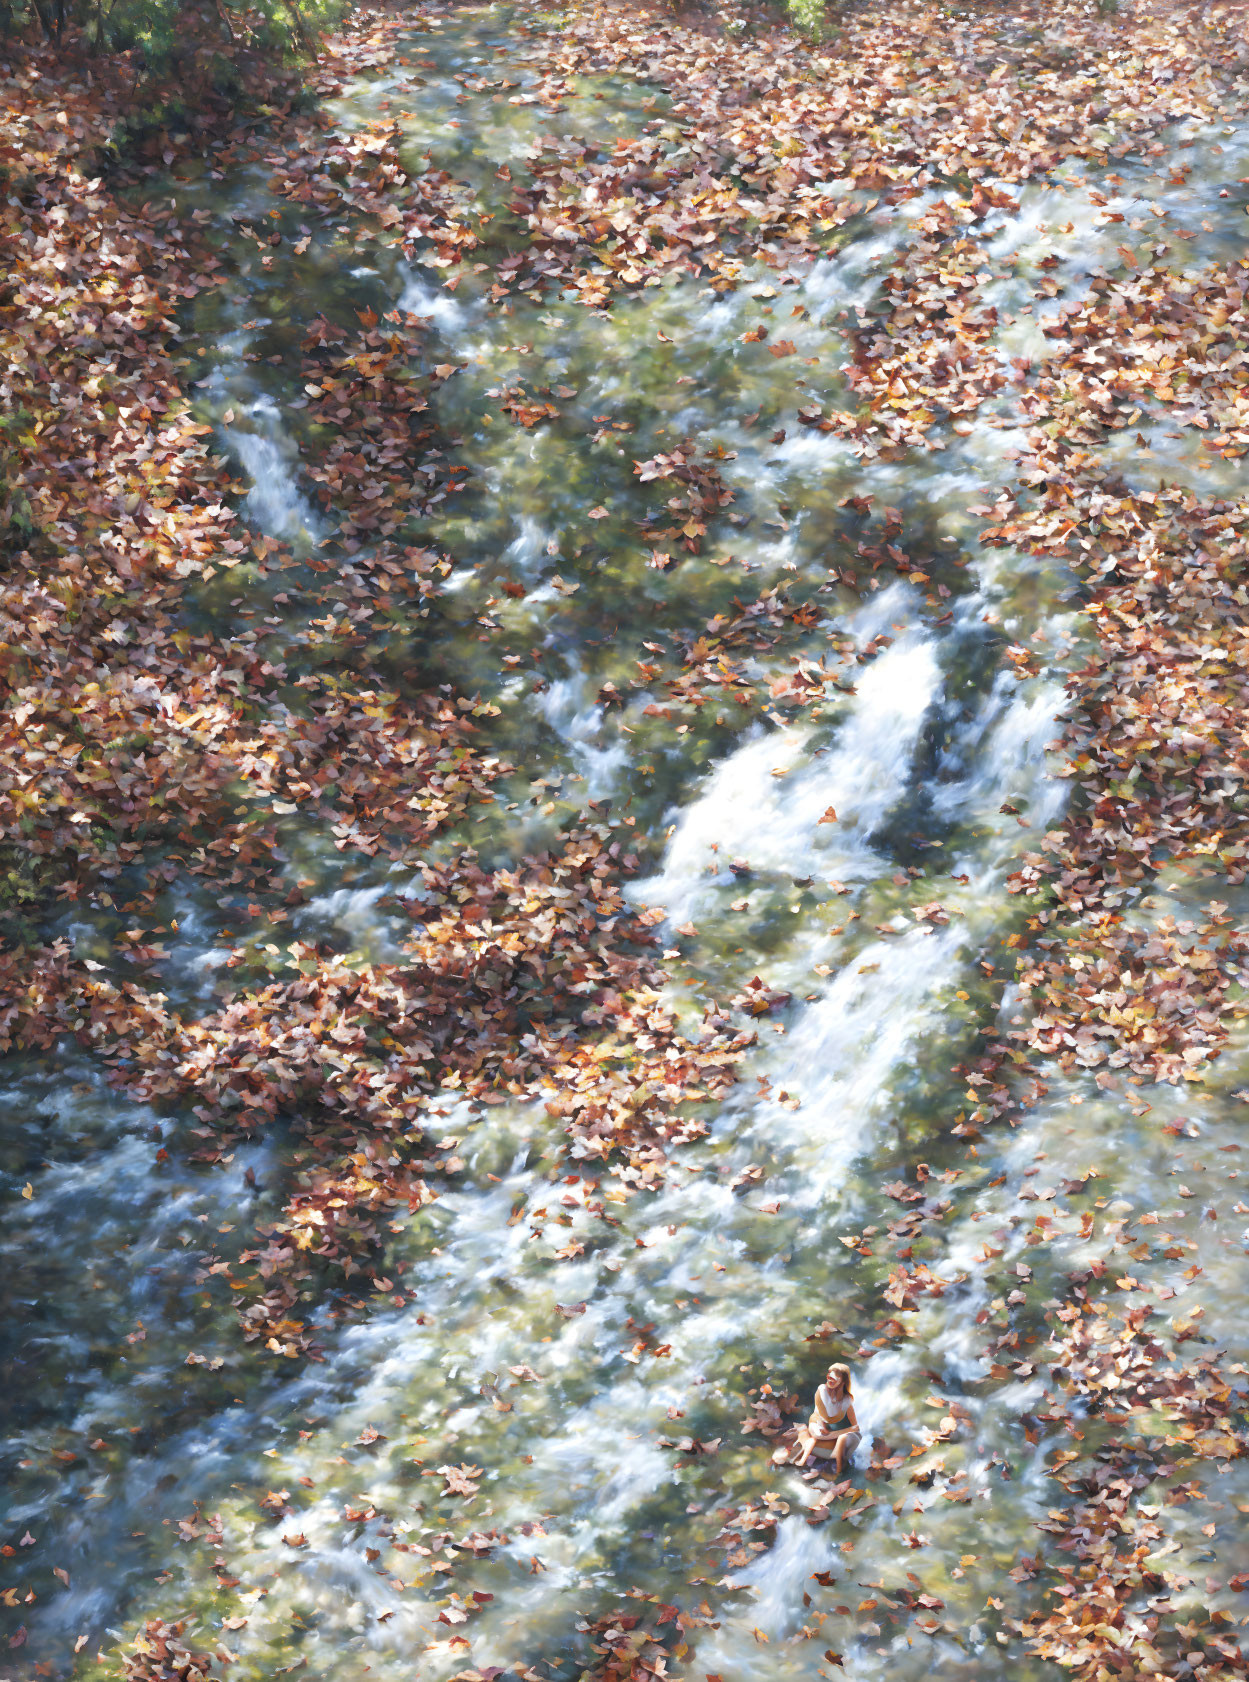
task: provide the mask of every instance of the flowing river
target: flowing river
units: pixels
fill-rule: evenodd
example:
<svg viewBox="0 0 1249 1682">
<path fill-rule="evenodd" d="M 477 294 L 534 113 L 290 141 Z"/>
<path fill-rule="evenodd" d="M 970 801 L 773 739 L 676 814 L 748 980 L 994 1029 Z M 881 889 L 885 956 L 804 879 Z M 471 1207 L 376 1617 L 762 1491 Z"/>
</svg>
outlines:
<svg viewBox="0 0 1249 1682">
<path fill-rule="evenodd" d="M 184 1616 L 235 1677 L 447 1677 L 497 1666 L 572 1679 L 591 1663 L 594 1619 L 672 1606 L 673 1673 L 743 1682 L 827 1672 L 830 1649 L 853 1678 L 1001 1677 L 1001 1619 L 1026 1613 L 1036 1525 L 1057 1502 L 1042 1377 L 994 1379 L 984 1334 L 1027 1264 L 1044 1288 L 1094 1254 L 1077 1232 L 1033 1246 L 1036 1217 L 1071 1200 L 1062 1185 L 1097 1171 L 1082 1202 L 1109 1222 L 1155 1210 L 1177 1242 L 1129 1263 L 1140 1278 L 1204 1305 L 1201 1334 L 1244 1361 L 1247 1287 L 1237 1114 L 1249 1056 L 1243 1031 L 1197 1084 L 1116 1090 L 1047 1070 L 1045 1096 L 969 1148 L 950 1128 L 972 1106 L 958 1065 L 1006 976 L 1025 910 L 1005 880 L 1065 806 L 1047 751 L 1086 633 L 1070 575 L 977 543 L 972 505 L 1012 478 L 1022 431 L 1008 385 L 931 451 L 865 464 L 835 435 L 785 426 L 798 370 L 813 401 L 844 402 L 845 331 L 879 302 L 881 275 L 929 201 L 862 205 L 831 254 L 786 284 L 762 264 L 727 295 L 680 279 L 594 309 L 558 297 L 494 305 L 480 285 L 319 227 L 297 260 L 299 217 L 256 165 L 202 165 L 172 183 L 181 207 L 211 231 L 230 277 L 186 313 L 187 344 L 204 367 L 196 398 L 238 470 L 253 528 L 338 565 L 337 515 L 301 473 L 303 389 L 295 348 L 316 316 L 399 310 L 427 319 L 429 360 L 452 365 L 437 410 L 467 481 L 429 520 L 430 541 L 455 562 L 441 600 L 386 653 L 398 672 L 494 703 L 491 744 L 516 767 L 466 838 L 492 863 L 539 849 L 594 801 L 641 856 L 632 899 L 663 911 L 673 993 L 689 1013 L 760 978 L 793 1002 L 766 1016 L 736 1088 L 657 1189 L 604 1207 L 602 1171 L 564 1155 L 560 1123 L 541 1107 L 442 1105 L 461 1171 L 434 1204 L 393 1225 L 392 1298 L 320 1324 L 321 1361 L 257 1358 L 199 1274 L 204 1254 L 279 1207 L 288 1149 L 276 1131 L 210 1167 L 159 1143 L 171 1121 L 116 1094 L 86 1052 L 11 1062 L 3 1072 L 5 1392 L 10 1582 L 31 1636 L 8 1662 L 112 1674 L 115 1648 L 143 1618 Z M 559 111 L 497 98 L 498 79 L 531 80 L 508 9 L 428 12 L 407 60 L 347 84 L 333 113 L 344 128 L 397 117 L 408 149 L 489 195 L 551 135 L 621 135 L 665 101 L 632 80 L 586 80 Z M 840 659 L 844 674 L 817 710 L 708 706 L 678 732 L 662 715 L 663 687 L 629 688 L 649 648 L 662 678 L 672 639 L 774 585 L 822 592 L 835 624 L 755 657 L 761 693 L 803 659 Z M 1026 189 L 982 226 L 1003 359 L 1044 348 L 1036 321 L 1080 293 L 1122 239 L 1073 173 Z M 769 1465 L 769 1443 L 741 1426 L 766 1387 L 808 1395 L 830 1357 L 853 1364 L 863 1465 L 903 1457 L 850 1513 L 823 1517 L 817 1488 Z M 412 874 L 308 832 L 276 859 L 274 899 L 305 883 L 285 930 L 367 959 L 395 958 L 405 918 L 388 901 Z M 1196 261 L 1240 254 L 1248 137 L 1248 129 L 1183 133 L 1100 189 L 1128 217 L 1165 209 L 1191 227 Z M 712 448 L 733 501 L 696 556 L 649 567 L 635 524 L 655 507 L 632 466 L 688 437 Z M 203 882 L 174 881 L 159 984 L 177 1006 L 208 1009 L 239 943 L 263 967 L 264 948 L 227 932 Z M 187 594 L 191 621 L 254 626 L 266 651 L 296 663 L 308 629 L 282 580 L 247 563 Z M 913 1250 L 942 1281 L 896 1335 L 864 1301 L 908 1236 L 870 1248 L 909 1208 L 888 1193 L 900 1180 L 949 1206 Z M 1236 469 L 1187 438 L 1152 438 L 1119 464 L 1132 482 L 1227 487 Z M 848 571 L 863 525 L 848 497 L 895 509 L 920 578 Z M 1217 1568 L 1202 1509 L 1165 1509 L 1173 1565 L 1199 1583 Z M 515 427 L 498 413 L 498 391 L 561 392 L 548 425 Z M 1194 881 L 1175 868 L 1135 906 L 1137 917 L 1185 916 Z M 107 932 L 73 907 L 56 926 L 89 958 Z M 898 1586 L 931 1596 L 932 1634 L 896 1615 Z M 766 358 L 742 334 L 769 317 L 796 355 Z M 445 1464 L 478 1468 L 472 1502 L 442 1493 Z M 1057 251 L 1057 294 L 1031 304 L 1041 256 Z M 1218 1482 L 1227 1509 L 1249 1497 L 1243 1459 Z M 724 1520 L 755 1503 L 761 1524 L 725 1545 Z M 1004 660 L 1011 642 L 1036 652 L 1036 677 Z M 240 222 L 287 234 L 267 255 Z M 1004 1030 L 1022 1007 L 1009 984 L 999 1006 Z M 1013 1650 L 1013 1673 L 1046 1673 Z"/>
</svg>

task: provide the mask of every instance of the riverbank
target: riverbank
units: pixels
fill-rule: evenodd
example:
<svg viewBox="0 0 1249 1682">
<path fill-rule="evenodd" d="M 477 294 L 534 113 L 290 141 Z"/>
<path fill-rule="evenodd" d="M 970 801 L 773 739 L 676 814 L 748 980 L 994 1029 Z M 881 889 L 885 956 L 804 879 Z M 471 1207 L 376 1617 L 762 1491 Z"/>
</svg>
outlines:
<svg viewBox="0 0 1249 1682">
<path fill-rule="evenodd" d="M 1243 1483 L 1243 1246 L 1231 1235 L 1242 1024 L 1242 530 L 1245 70 L 1240 37 L 1183 10 L 970 18 L 856 14 L 831 44 L 620 7 L 523 19 L 496 8 L 377 13 L 326 46 L 310 101 L 204 149 L 173 136 L 158 177 L 94 176 L 98 128 L 85 85 L 31 61 L 9 78 L 8 550 L 4 1031 L 11 1060 L 10 1192 L 13 1482 L 25 1532 L 9 1540 L 16 1664 L 155 1677 L 183 1641 L 204 1674 L 312 1665 L 343 1678 L 422 1655 L 432 1674 L 717 1672 L 809 1672 L 812 1639 L 860 1676 L 1027 1665 L 1231 1675 L 1239 1588 L 1188 1513 Z M 833 1353 L 855 1364 L 867 1476 L 829 1506 L 760 1448 Z M 1065 683 L 1069 802 L 1046 762 Z"/>
</svg>

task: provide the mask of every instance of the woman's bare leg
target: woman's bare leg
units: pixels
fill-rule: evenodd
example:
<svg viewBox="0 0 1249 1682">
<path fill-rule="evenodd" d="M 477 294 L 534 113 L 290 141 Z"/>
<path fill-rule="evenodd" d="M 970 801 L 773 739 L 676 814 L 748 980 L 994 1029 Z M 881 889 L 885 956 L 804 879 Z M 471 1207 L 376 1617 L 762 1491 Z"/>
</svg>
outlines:
<svg viewBox="0 0 1249 1682">
<path fill-rule="evenodd" d="M 845 1459 L 852 1455 L 857 1448 L 861 1438 L 859 1433 L 851 1429 L 838 1435 L 835 1450 L 835 1458 L 836 1470 L 839 1475 L 842 1473 Z"/>
</svg>

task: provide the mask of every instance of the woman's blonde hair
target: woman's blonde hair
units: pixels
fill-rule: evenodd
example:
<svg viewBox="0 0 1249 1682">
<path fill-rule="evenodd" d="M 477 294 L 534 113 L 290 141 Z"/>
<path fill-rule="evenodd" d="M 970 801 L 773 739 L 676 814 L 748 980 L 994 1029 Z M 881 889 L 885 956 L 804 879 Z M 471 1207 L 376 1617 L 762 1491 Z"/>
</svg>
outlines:
<svg viewBox="0 0 1249 1682">
<path fill-rule="evenodd" d="M 842 1390 L 846 1395 L 850 1395 L 851 1385 L 851 1375 L 850 1368 L 844 1363 L 834 1363 L 827 1368 L 826 1377 L 836 1376 L 840 1381 Z"/>
</svg>

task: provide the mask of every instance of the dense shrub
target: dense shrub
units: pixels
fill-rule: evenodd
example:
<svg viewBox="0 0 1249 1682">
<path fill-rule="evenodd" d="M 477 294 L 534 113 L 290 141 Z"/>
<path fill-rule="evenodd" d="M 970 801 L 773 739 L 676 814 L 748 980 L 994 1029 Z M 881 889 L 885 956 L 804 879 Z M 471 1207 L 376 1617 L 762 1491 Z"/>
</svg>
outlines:
<svg viewBox="0 0 1249 1682">
<path fill-rule="evenodd" d="M 339 0 L 0 0 L 0 35 L 42 39 L 65 51 L 128 55 L 136 71 L 146 82 L 183 74 L 192 65 L 200 67 L 186 93 L 191 96 L 205 76 L 228 86 L 237 80 L 249 58 L 283 59 L 314 48 L 320 29 L 342 10 Z"/>
<path fill-rule="evenodd" d="M 787 9 L 796 27 L 804 33 L 821 36 L 827 27 L 827 0 L 786 0 Z"/>
</svg>

